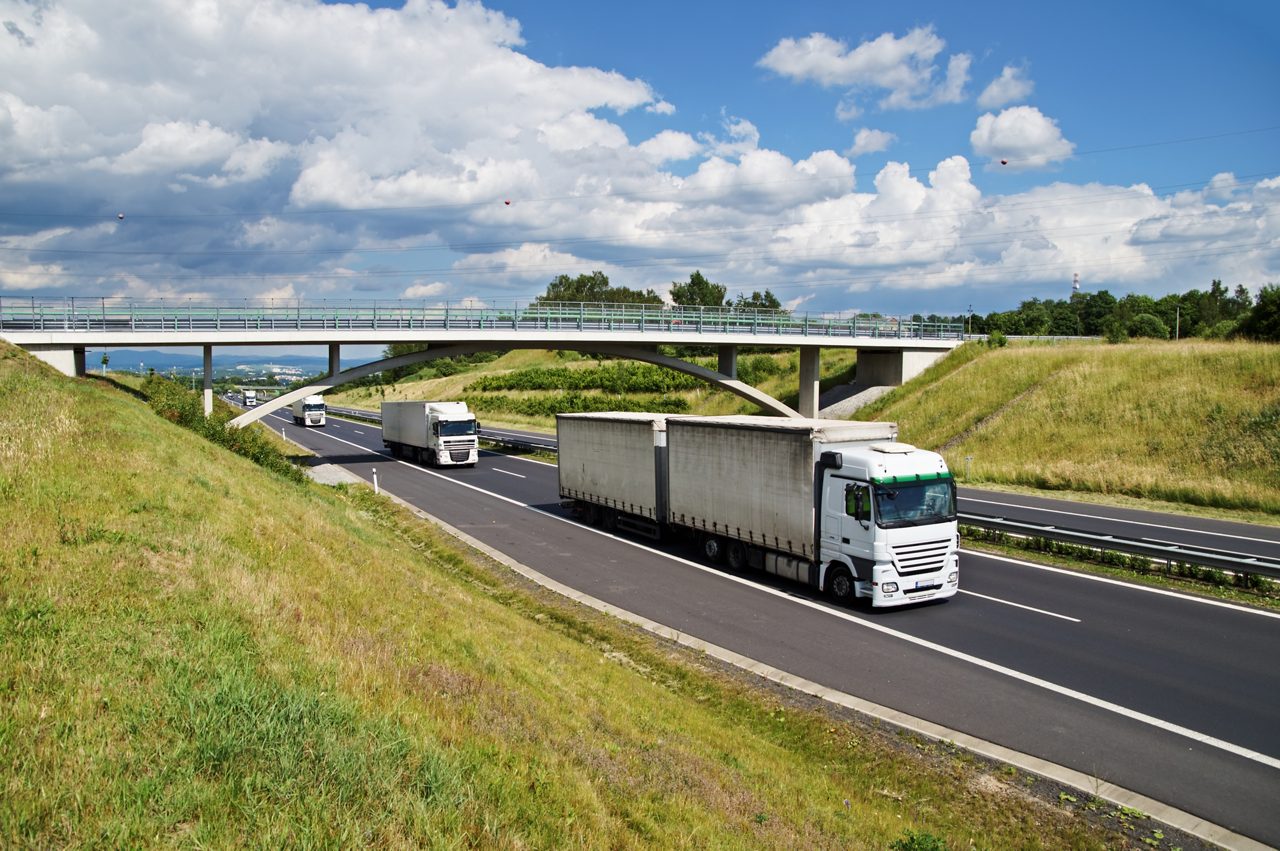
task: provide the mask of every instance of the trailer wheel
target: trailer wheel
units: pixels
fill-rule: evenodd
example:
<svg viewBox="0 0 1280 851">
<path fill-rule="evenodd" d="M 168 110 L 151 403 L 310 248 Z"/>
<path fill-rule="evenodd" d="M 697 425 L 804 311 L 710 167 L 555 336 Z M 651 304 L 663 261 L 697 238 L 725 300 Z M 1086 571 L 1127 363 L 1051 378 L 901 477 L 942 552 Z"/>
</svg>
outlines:
<svg viewBox="0 0 1280 851">
<path fill-rule="evenodd" d="M 616 532 L 618 527 L 618 516 L 616 510 L 609 508 L 601 508 L 601 525 L 604 530 L 611 533 Z"/>
<path fill-rule="evenodd" d="M 716 536 L 709 534 L 705 534 L 701 540 L 700 547 L 702 555 L 707 562 L 714 563 L 719 563 L 724 554 L 724 546 L 722 540 Z"/>
<path fill-rule="evenodd" d="M 726 562 L 730 569 L 737 571 L 741 571 L 747 567 L 747 555 L 746 546 L 740 541 L 734 540 L 728 542 L 725 548 L 725 556 Z"/>
<path fill-rule="evenodd" d="M 830 573 L 827 579 L 826 590 L 833 600 L 841 604 L 847 604 L 853 601 L 857 595 L 853 577 L 848 568 L 841 564 L 836 564 L 829 569 Z"/>
<path fill-rule="evenodd" d="M 586 525 L 595 526 L 599 521 L 599 507 L 591 503 L 580 503 L 580 515 L 582 520 Z"/>
</svg>

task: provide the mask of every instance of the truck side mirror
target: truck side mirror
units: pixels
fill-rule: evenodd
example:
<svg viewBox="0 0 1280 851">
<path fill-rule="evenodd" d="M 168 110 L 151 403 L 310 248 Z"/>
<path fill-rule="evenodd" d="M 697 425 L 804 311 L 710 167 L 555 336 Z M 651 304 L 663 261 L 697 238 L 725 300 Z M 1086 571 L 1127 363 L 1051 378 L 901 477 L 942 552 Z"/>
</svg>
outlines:
<svg viewBox="0 0 1280 851">
<path fill-rule="evenodd" d="M 439 422 L 432 422 L 432 434 L 438 437 L 439 433 Z"/>
</svg>

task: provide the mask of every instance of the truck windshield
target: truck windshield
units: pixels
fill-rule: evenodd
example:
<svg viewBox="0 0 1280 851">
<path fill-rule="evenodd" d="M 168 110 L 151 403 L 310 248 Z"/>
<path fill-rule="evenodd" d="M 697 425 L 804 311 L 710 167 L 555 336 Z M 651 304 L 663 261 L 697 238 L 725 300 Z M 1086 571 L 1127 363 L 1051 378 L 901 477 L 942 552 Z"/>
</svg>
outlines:
<svg viewBox="0 0 1280 851">
<path fill-rule="evenodd" d="M 874 496 L 877 525 L 883 528 L 926 525 L 935 523 L 950 522 L 956 520 L 956 500 L 954 479 L 947 478 L 927 481 L 896 484 L 877 484 L 874 488 Z"/>
<path fill-rule="evenodd" d="M 475 434 L 475 420 L 458 420 L 454 421 L 444 421 L 440 422 L 439 432 L 441 436 L 462 436 Z"/>
<path fill-rule="evenodd" d="M 325 403 L 308 403 L 304 405 L 304 412 L 325 412 Z"/>
</svg>

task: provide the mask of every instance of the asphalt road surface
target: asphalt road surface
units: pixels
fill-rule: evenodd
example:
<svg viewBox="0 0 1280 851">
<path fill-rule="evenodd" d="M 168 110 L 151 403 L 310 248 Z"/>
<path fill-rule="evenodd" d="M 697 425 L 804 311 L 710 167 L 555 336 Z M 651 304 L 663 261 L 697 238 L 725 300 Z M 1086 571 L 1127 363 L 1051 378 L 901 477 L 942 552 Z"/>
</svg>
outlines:
<svg viewBox="0 0 1280 851">
<path fill-rule="evenodd" d="M 378 426 L 333 419 L 325 430 L 297 428 L 287 414 L 265 420 L 317 454 L 369 481 L 376 467 L 381 487 L 540 572 L 606 602 L 812 681 L 1088 774 L 1148 796 L 1271 846 L 1280 843 L 1280 615 L 971 552 L 961 554 L 961 593 L 949 601 L 892 611 L 836 607 L 802 586 L 754 573 L 738 575 L 699 564 L 683 547 L 650 545 L 574 523 L 559 506 L 555 467 L 486 451 L 475 468 L 425 469 L 385 455 Z M 1206 547 L 1203 536 L 1280 546 L 1280 535 L 1265 527 L 1192 521 L 1173 530 Z M 1018 497 L 1022 510 L 1037 511 L 1036 498 Z M 991 495 L 969 490 L 965 500 L 987 500 Z M 1119 518 L 1132 524 L 1150 521 L 1140 514 Z M 1093 507 L 1067 503 L 1082 515 Z"/>
</svg>

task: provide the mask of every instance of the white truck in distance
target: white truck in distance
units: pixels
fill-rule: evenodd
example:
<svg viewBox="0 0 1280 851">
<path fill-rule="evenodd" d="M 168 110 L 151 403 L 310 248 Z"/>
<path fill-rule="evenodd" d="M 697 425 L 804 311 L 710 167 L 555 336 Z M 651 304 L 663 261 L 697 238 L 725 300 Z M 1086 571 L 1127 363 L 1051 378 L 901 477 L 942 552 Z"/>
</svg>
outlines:
<svg viewBox="0 0 1280 851">
<path fill-rule="evenodd" d="M 291 406 L 294 424 L 309 427 L 324 427 L 326 423 L 326 407 L 323 397 L 319 395 L 309 395 L 302 399 L 293 402 Z"/>
<path fill-rule="evenodd" d="M 658 538 L 665 530 L 692 535 L 704 559 L 725 562 L 734 570 L 751 567 L 813 586 L 842 603 L 868 597 L 873 606 L 895 606 L 954 596 L 958 589 L 958 534 L 954 480 L 940 455 L 896 441 L 896 424 L 749 416 L 707 417 L 630 413 L 562 414 L 557 417 L 560 497 L 571 501 L 577 515 L 607 529 L 624 528 Z"/>
<path fill-rule="evenodd" d="M 475 465 L 478 460 L 478 422 L 463 402 L 399 401 L 381 403 L 381 414 L 383 441 L 394 457 L 403 458 L 433 466 Z"/>
<path fill-rule="evenodd" d="M 258 402 L 256 390 L 248 389 L 243 390 L 244 407 L 249 408 L 257 407 Z"/>
</svg>

